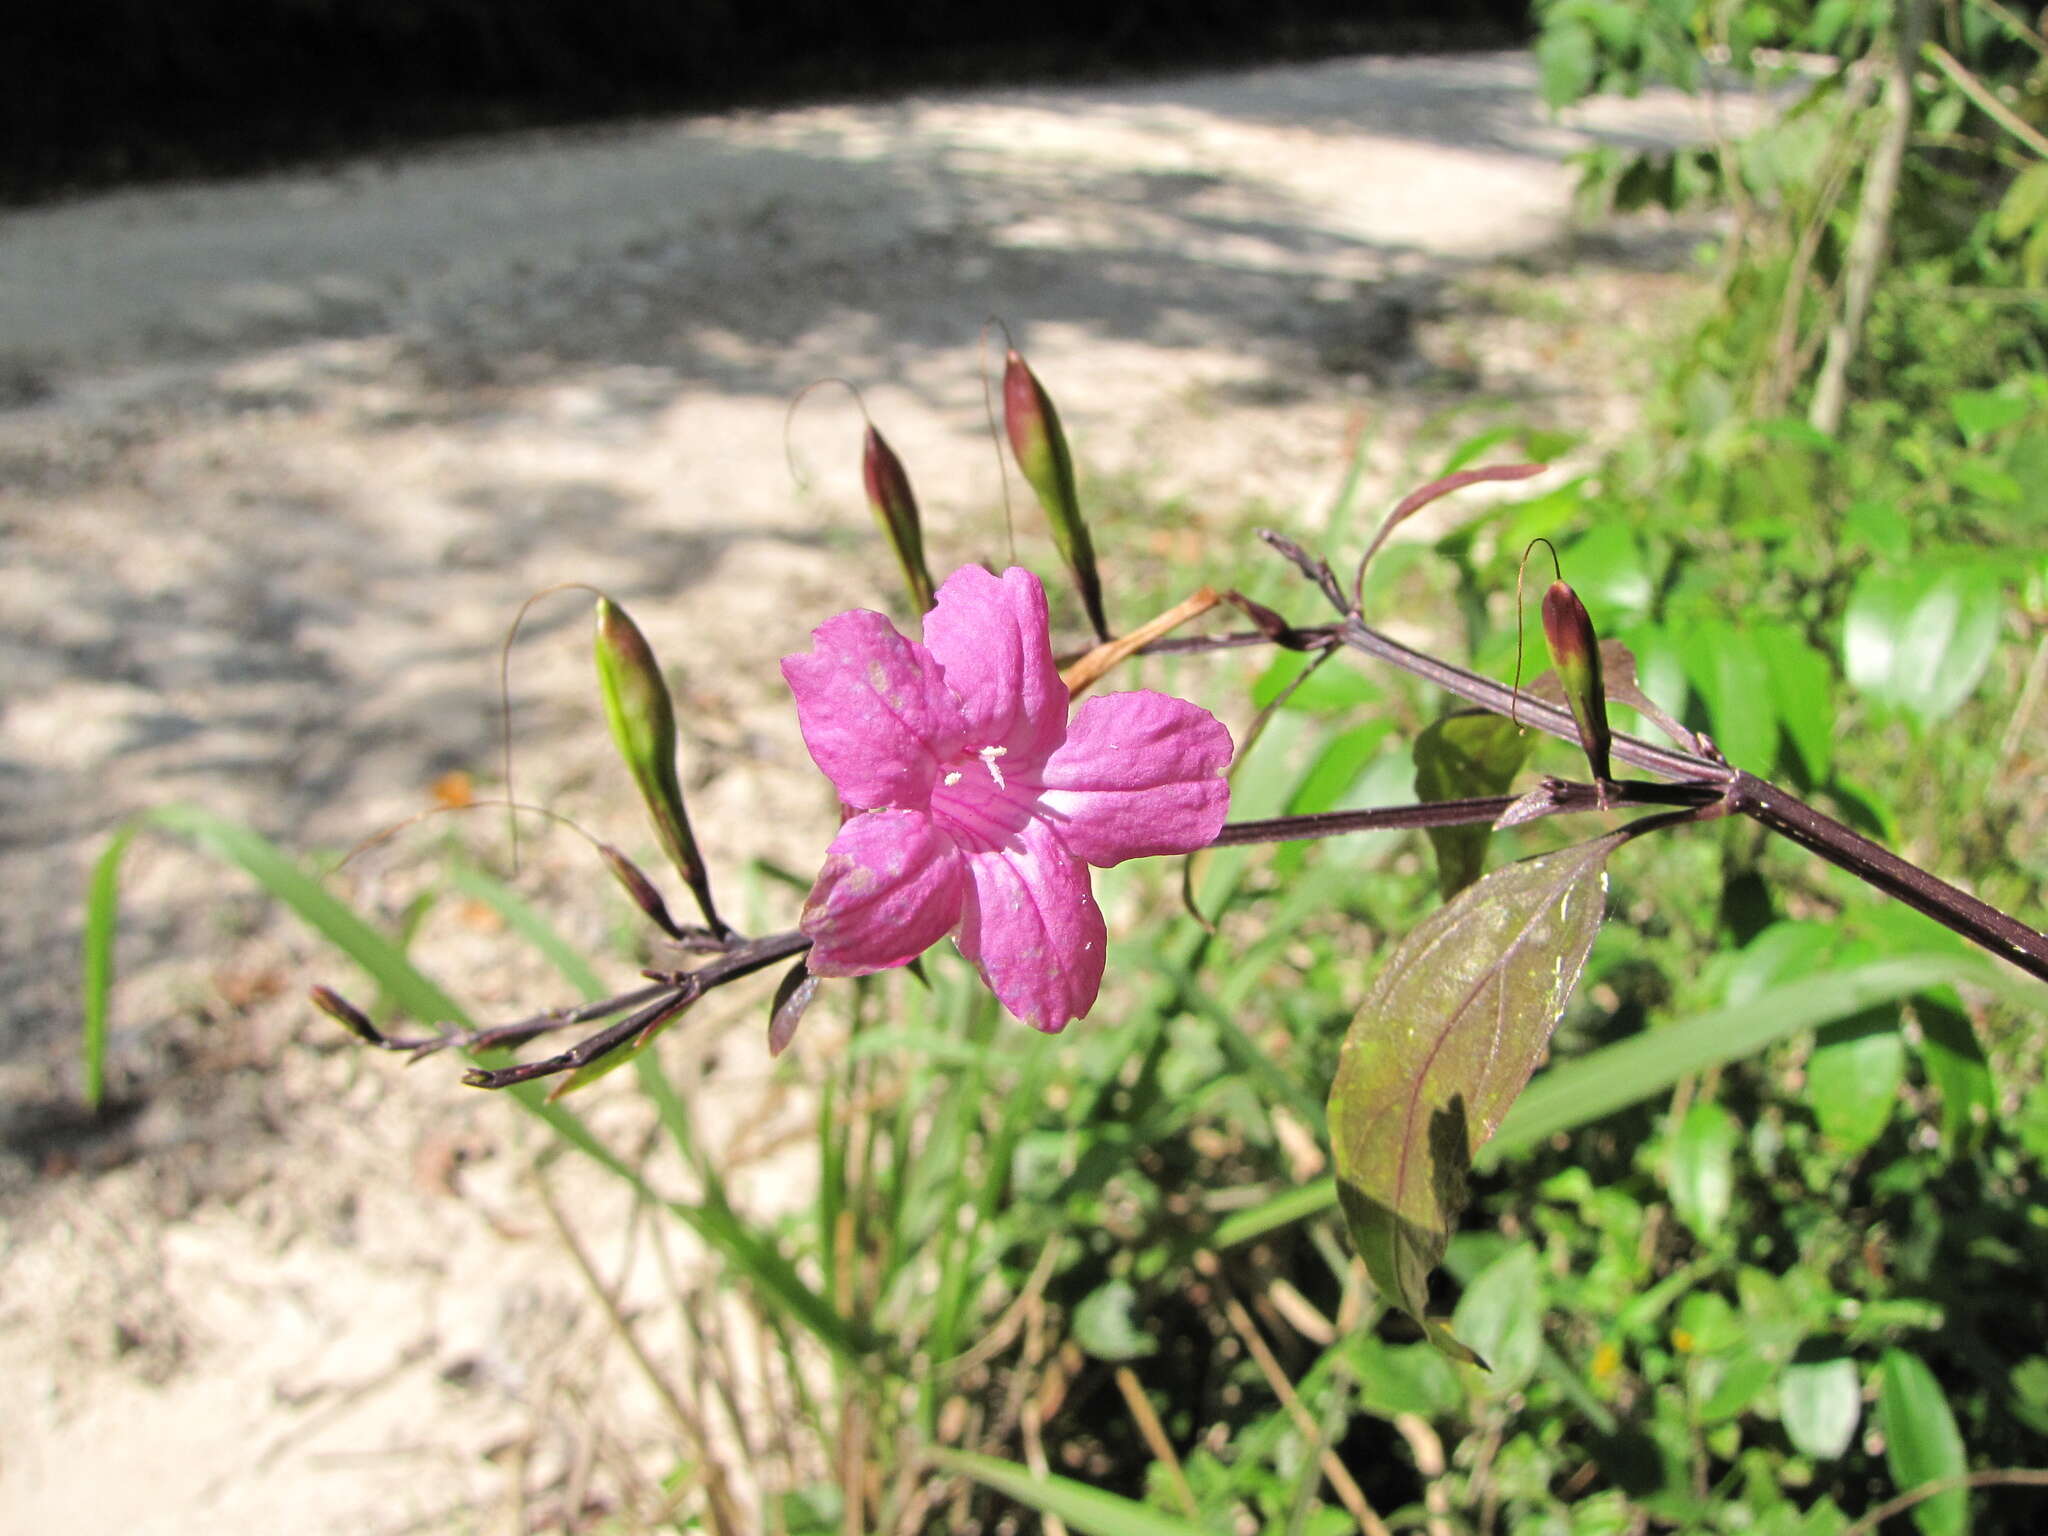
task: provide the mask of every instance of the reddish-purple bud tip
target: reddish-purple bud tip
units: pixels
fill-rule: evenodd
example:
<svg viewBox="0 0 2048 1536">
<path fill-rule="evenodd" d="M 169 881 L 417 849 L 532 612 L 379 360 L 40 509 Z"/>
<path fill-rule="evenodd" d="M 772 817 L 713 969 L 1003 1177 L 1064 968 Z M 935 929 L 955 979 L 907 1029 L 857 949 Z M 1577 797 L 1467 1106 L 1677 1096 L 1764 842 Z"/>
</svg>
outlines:
<svg viewBox="0 0 2048 1536">
<path fill-rule="evenodd" d="M 316 985 L 310 989 L 310 1001 L 318 1008 L 368 1044 L 381 1046 L 386 1043 L 385 1037 L 367 1016 L 335 991 L 323 985 Z"/>
<path fill-rule="evenodd" d="M 1572 588 L 1562 580 L 1552 583 L 1543 600 L 1542 615 L 1546 639 L 1555 663 L 1560 666 L 1585 664 L 1587 658 L 1594 658 L 1597 665 L 1598 650 L 1590 615 Z"/>
<path fill-rule="evenodd" d="M 1057 411 L 1046 390 L 1016 350 L 1006 353 L 1003 387 L 1005 427 L 1016 461 L 1046 513 L 1054 540 L 1072 575 L 1086 612 L 1098 638 L 1106 642 L 1110 637 L 1103 602 L 1100 578 L 1090 533 L 1081 512 L 1071 455 Z"/>
<path fill-rule="evenodd" d="M 643 871 L 614 846 L 600 843 L 597 851 L 607 867 L 634 903 L 655 925 L 672 938 L 683 938 L 682 931 L 672 918 L 660 893 Z"/>
<path fill-rule="evenodd" d="M 863 448 L 863 481 L 870 506 L 894 550 L 919 612 L 929 611 L 933 604 L 935 588 L 924 558 L 920 514 L 908 475 L 900 459 L 872 424 L 866 430 Z"/>
<path fill-rule="evenodd" d="M 1542 614 L 1545 639 L 1596 782 L 1605 783 L 1611 776 L 1611 731 L 1607 719 L 1602 660 L 1596 632 L 1587 610 L 1572 588 L 1561 580 L 1553 583 L 1544 596 Z"/>
<path fill-rule="evenodd" d="M 778 984 L 772 1005 L 768 1044 L 771 1056 L 779 1056 L 791 1041 L 818 988 L 819 978 L 811 974 L 805 961 L 800 957 Z"/>
</svg>

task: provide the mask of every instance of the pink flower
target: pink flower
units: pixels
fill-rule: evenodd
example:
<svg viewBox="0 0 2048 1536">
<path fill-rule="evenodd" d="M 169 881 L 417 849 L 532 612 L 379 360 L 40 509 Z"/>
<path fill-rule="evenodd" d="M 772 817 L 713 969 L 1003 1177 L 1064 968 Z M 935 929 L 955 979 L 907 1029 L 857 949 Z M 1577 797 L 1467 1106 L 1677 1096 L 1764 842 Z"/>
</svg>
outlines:
<svg viewBox="0 0 2048 1536">
<path fill-rule="evenodd" d="M 1087 871 L 1136 857 L 1189 852 L 1212 842 L 1227 813 L 1230 734 L 1208 711 L 1148 689 L 1092 698 L 1068 721 L 1068 693 L 1052 661 L 1045 592 L 1035 575 L 1016 567 L 999 577 L 969 565 L 945 581 L 924 624 L 924 644 L 906 640 L 882 614 L 861 609 L 837 615 L 814 631 L 812 651 L 782 661 L 808 749 L 850 810 L 805 906 L 799 927 L 814 940 L 808 967 L 822 976 L 856 976 L 906 964 L 949 933 L 1008 1010 L 1043 1031 L 1056 1032 L 1091 1008 L 1102 978 L 1106 934 Z"/>
</svg>

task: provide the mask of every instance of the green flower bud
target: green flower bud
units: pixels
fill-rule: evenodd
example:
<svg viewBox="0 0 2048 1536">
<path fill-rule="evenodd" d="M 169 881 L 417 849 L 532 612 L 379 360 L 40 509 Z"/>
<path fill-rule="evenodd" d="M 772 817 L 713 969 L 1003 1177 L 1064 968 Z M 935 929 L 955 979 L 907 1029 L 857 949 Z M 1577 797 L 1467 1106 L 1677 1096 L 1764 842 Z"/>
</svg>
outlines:
<svg viewBox="0 0 2048 1536">
<path fill-rule="evenodd" d="M 1543 627 L 1548 647 L 1596 783 L 1606 783 L 1610 778 L 1611 732 L 1607 718 L 1602 659 L 1596 632 L 1585 606 L 1568 584 L 1558 580 L 1547 590 L 1542 607 Z"/>
<path fill-rule="evenodd" d="M 595 655 L 604 707 L 613 739 L 646 804 L 658 841 L 694 895 L 708 925 L 715 931 L 726 931 L 715 911 L 708 878 L 694 838 L 676 770 L 677 734 L 671 696 L 649 645 L 630 617 L 607 597 L 598 598 Z"/>
<path fill-rule="evenodd" d="M 1003 386 L 1005 429 L 1018 465 L 1048 516 L 1054 540 L 1073 577 L 1090 622 L 1101 641 L 1112 637 L 1104 612 L 1099 574 L 1088 528 L 1082 518 L 1071 455 L 1056 410 L 1045 389 L 1014 348 L 1007 353 Z"/>
<path fill-rule="evenodd" d="M 867 427 L 863 451 L 863 479 L 869 504 L 894 550 L 918 613 L 929 611 L 935 602 L 933 581 L 925 563 L 919 510 L 903 463 L 874 427 Z"/>
</svg>

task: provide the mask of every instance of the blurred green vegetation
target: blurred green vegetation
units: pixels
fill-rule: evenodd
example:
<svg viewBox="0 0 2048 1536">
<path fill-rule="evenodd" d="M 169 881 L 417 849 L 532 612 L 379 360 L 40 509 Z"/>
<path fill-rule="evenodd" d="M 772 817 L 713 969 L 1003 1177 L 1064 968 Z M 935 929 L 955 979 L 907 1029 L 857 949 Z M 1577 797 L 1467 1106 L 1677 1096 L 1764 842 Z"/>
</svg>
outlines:
<svg viewBox="0 0 2048 1536">
<path fill-rule="evenodd" d="M 1435 1300 L 1492 1371 L 1450 1362 L 1370 1291 L 1331 1204 L 1324 1102 L 1349 1018 L 1387 950 L 1441 900 L 1430 844 L 1394 833 L 1198 856 L 1186 884 L 1207 925 L 1185 916 L 1174 870 L 1125 868 L 1100 878 L 1116 954 L 1096 1015 L 1053 1042 L 1006 1021 L 947 945 L 926 968 L 827 990 L 782 1070 L 816 1098 L 815 1189 L 778 1222 L 736 1211 L 657 1048 L 632 1063 L 671 1140 L 671 1161 L 628 1168 L 563 1107 L 527 1103 L 704 1239 L 781 1366 L 734 1386 L 700 1363 L 671 1373 L 699 1428 L 676 1444 L 671 1514 L 622 1515 L 605 1529 L 733 1529 L 732 1488 L 752 1490 L 768 1529 L 1155 1532 L 1861 1532 L 1895 1494 L 1932 1492 L 1884 1527 L 1939 1536 L 2048 1527 L 2048 1489 L 1952 1480 L 2048 1465 L 2048 1099 L 2040 996 L 1932 924 L 1734 818 L 1631 844 L 1613 861 L 1610 917 L 1541 1073 L 1485 1161 Z M 1367 612 L 1437 615 L 1439 647 L 1503 677 L 1513 665 L 1515 567 L 1529 538 L 1548 535 L 1602 630 L 1633 647 L 1645 691 L 1727 752 L 2036 925 L 2048 902 L 2048 302 L 2034 149 L 1927 53 L 1911 69 L 1913 123 L 1838 421 L 1813 421 L 1883 108 L 1879 79 L 1913 4 L 1551 0 L 1541 52 L 1554 102 L 1661 78 L 1696 88 L 1802 83 L 1781 118 L 1750 141 L 1665 160 L 1591 159 L 1589 189 L 1628 202 L 1732 202 L 1711 304 L 1666 359 L 1641 432 L 1554 487 L 1385 554 L 1366 585 Z M 1413 741 L 1444 709 L 1421 684 L 1339 658 L 1287 697 L 1236 772 L 1235 818 L 1413 799 Z M 1296 617 L 1318 617 L 1299 578 L 1232 545 L 1194 573 L 1140 554 L 1155 508 L 1127 495 L 1097 502 L 1096 534 L 1127 579 L 1111 596 L 1123 621 L 1219 579 Z M 2016 11 L 1971 0 L 1919 14 L 1922 49 L 1937 48 L 2020 124 L 2040 123 L 2045 45 Z M 440 990 L 284 875 L 271 850 L 187 812 L 167 824 L 257 874 L 377 978 L 384 1008 L 439 1006 Z M 1228 654 L 1145 661 L 1141 681 L 1208 702 L 1277 702 L 1302 661 Z M 1520 422 L 1440 430 L 1416 479 L 1488 458 L 1568 456 L 1572 443 Z M 1319 537 L 1334 556 L 1362 545 L 1371 514 L 1346 496 Z M 1494 837 L 1490 863 L 1558 846 L 1569 833 L 1550 822 Z M 1543 740 L 1529 771 L 1573 772 L 1572 751 Z M 777 872 L 758 869 L 743 918 L 755 930 Z M 114 849 L 95 911 L 111 940 Z"/>
</svg>

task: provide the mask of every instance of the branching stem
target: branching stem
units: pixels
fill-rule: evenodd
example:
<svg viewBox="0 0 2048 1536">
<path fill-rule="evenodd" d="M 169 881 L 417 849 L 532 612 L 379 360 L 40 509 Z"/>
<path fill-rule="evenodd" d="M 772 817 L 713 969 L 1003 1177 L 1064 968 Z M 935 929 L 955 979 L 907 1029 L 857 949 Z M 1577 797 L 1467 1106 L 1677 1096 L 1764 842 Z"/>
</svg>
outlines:
<svg viewBox="0 0 2048 1536">
<path fill-rule="evenodd" d="M 1664 814 L 1639 819 L 1625 830 L 1632 836 L 1723 814 L 1743 814 L 2040 979 L 2048 982 L 2048 937 L 1853 831 L 1781 788 L 1730 765 L 1711 749 L 1695 753 L 1616 733 L 1611 755 L 1664 781 L 1630 780 L 1582 783 L 1548 777 L 1527 793 L 1248 820 L 1225 825 L 1210 847 L 1315 839 L 1366 831 L 1505 824 L 1585 811 L 1664 807 Z M 812 941 L 798 930 L 754 938 L 706 934 L 688 946 L 715 956 L 692 971 L 647 971 L 649 983 L 606 1000 L 549 1011 L 514 1023 L 411 1039 L 386 1038 L 350 1005 L 318 988 L 315 999 L 372 1044 L 418 1058 L 452 1047 L 479 1051 L 510 1048 L 563 1028 L 610 1018 L 603 1028 L 554 1056 L 510 1067 L 471 1069 L 463 1081 L 492 1089 L 577 1070 L 663 1027 L 718 986 L 806 952 Z M 1337 623 L 1299 628 L 1250 605 L 1262 628 L 1213 636 L 1165 638 L 1143 648 L 1148 653 L 1186 654 L 1269 645 L 1313 653 L 1342 644 L 1431 683 L 1474 705 L 1576 743 L 1579 729 L 1567 709 L 1402 644 L 1362 621 L 1327 565 L 1276 534 L 1261 535 L 1318 587 L 1342 615 Z"/>
</svg>

